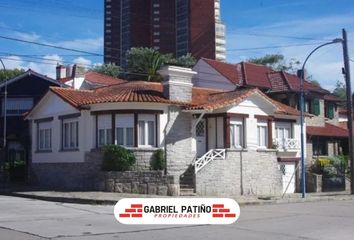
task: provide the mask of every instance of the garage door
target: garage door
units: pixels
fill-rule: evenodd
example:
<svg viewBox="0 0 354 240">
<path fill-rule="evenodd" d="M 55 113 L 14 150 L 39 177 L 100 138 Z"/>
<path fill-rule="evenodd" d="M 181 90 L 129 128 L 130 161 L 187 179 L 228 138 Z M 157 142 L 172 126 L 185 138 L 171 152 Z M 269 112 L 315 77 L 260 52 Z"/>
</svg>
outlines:
<svg viewBox="0 0 354 240">
<path fill-rule="evenodd" d="M 295 170 L 295 163 L 283 163 L 281 164 L 280 165 L 280 169 L 282 173 L 283 190 L 283 194 L 286 190 L 286 193 L 295 193 L 295 174 L 294 176 Z"/>
</svg>

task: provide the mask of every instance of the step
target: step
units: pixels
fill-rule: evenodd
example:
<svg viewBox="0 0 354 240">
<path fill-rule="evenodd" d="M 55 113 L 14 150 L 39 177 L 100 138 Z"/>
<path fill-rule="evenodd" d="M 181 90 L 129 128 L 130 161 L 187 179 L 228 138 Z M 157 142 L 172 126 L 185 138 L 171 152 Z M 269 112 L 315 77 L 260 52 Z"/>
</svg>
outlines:
<svg viewBox="0 0 354 240">
<path fill-rule="evenodd" d="M 180 183 L 180 189 L 194 189 L 194 185 L 192 184 L 188 184 L 190 183 L 186 184 L 188 183 Z"/>
<path fill-rule="evenodd" d="M 195 192 L 194 188 L 180 188 L 180 195 L 183 196 L 196 196 L 196 192 L 195 194 L 194 190 Z"/>
</svg>

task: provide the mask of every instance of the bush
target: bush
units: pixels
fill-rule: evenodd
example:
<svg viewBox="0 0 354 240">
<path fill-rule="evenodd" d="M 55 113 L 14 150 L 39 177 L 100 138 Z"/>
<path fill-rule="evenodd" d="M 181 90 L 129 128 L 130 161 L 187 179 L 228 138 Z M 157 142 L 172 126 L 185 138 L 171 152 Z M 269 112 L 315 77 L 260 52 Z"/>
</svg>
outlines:
<svg viewBox="0 0 354 240">
<path fill-rule="evenodd" d="M 310 171 L 314 173 L 323 175 L 329 177 L 337 176 L 345 173 L 345 172 L 348 167 L 348 158 L 347 156 L 339 155 L 341 156 L 337 156 L 326 158 L 321 158 L 317 159 L 313 165 L 311 166 Z"/>
<path fill-rule="evenodd" d="M 103 157 L 102 170 L 105 171 L 126 171 L 131 169 L 131 166 L 133 166 L 136 160 L 134 154 L 130 151 L 122 147 L 115 145 L 107 145 L 103 147 Z"/>
<path fill-rule="evenodd" d="M 151 162 L 151 166 L 153 170 L 164 170 L 166 166 L 166 162 L 164 150 L 160 149 L 156 151 L 154 155 L 153 161 Z"/>
</svg>

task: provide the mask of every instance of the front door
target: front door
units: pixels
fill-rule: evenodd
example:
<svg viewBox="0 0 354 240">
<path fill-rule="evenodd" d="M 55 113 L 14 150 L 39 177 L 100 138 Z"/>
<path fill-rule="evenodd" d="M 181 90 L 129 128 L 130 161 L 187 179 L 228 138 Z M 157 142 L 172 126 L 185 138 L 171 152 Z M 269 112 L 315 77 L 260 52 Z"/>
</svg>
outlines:
<svg viewBox="0 0 354 240">
<path fill-rule="evenodd" d="M 202 120 L 200 120 L 196 127 L 196 135 L 197 149 L 197 157 L 199 157 L 203 156 L 206 152 L 206 122 L 203 118 Z"/>
</svg>

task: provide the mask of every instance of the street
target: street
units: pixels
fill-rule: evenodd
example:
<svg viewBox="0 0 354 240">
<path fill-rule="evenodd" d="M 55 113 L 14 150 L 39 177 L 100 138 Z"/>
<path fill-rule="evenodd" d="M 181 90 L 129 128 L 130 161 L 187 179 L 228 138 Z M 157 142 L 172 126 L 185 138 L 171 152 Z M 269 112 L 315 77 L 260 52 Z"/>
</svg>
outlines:
<svg viewBox="0 0 354 240">
<path fill-rule="evenodd" d="M 28 240 L 51 239 L 71 240 L 82 239 L 90 240 L 97 239 L 122 239 L 126 240 L 135 239 L 254 239 L 339 239 L 353 239 L 354 233 L 354 201 L 339 201 L 270 205 L 241 207 L 241 215 L 239 221 L 232 225 L 212 226 L 130 226 L 118 224 L 113 216 L 113 206 L 100 206 L 58 203 L 27 199 L 4 196 L 0 196 L 0 240 Z"/>
</svg>

